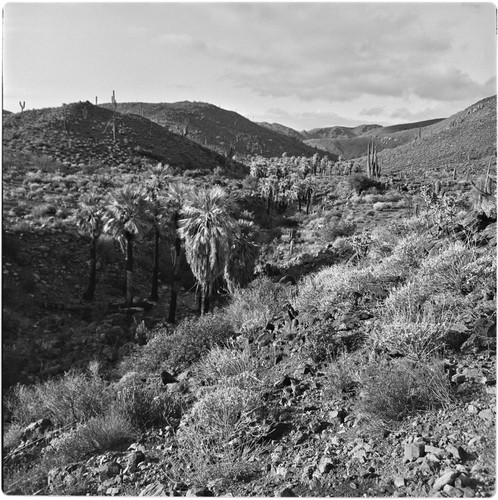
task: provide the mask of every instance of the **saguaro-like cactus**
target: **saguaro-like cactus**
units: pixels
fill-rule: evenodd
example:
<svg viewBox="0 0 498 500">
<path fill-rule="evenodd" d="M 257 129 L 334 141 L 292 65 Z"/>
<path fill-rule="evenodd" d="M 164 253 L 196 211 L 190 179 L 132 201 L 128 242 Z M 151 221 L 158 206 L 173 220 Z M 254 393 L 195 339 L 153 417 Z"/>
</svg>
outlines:
<svg viewBox="0 0 498 500">
<path fill-rule="evenodd" d="M 115 92 L 113 89 L 113 93 L 111 97 L 112 104 L 114 113 L 113 118 L 112 124 L 113 136 L 113 141 L 116 142 L 116 117 L 117 103 L 115 97 Z"/>
<path fill-rule="evenodd" d="M 21 108 L 21 116 L 22 114 L 22 113 L 25 107 L 25 101 L 22 102 L 20 101 L 19 100 L 19 104 Z"/>
<path fill-rule="evenodd" d="M 373 178 L 371 177 L 380 178 L 380 166 L 378 162 L 377 149 L 372 139 L 372 143 L 368 145 L 367 154 L 367 173 L 368 177 Z"/>
</svg>

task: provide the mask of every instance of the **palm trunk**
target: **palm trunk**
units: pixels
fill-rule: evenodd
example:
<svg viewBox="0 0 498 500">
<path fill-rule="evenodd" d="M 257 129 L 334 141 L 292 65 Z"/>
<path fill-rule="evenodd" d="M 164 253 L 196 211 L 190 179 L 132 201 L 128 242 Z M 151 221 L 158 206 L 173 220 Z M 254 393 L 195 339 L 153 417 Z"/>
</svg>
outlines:
<svg viewBox="0 0 498 500">
<path fill-rule="evenodd" d="M 126 245 L 127 243 L 126 252 L 126 306 L 130 308 L 133 304 L 133 235 L 127 232 L 126 237 Z"/>
<path fill-rule="evenodd" d="M 156 229 L 155 232 L 154 258 L 154 265 L 152 281 L 152 286 L 150 298 L 153 301 L 158 301 L 158 286 L 159 264 L 159 251 L 160 233 L 158 229 Z"/>
<path fill-rule="evenodd" d="M 181 241 L 178 237 L 175 240 L 175 251 L 174 256 L 173 267 L 171 275 L 171 292 L 169 314 L 168 323 L 175 323 L 176 310 L 177 304 L 177 297 L 176 282 L 178 274 L 180 260 L 181 250 Z"/>
<path fill-rule="evenodd" d="M 97 235 L 92 235 L 90 250 L 90 271 L 89 282 L 87 288 L 82 297 L 85 301 L 92 301 L 94 296 L 96 285 L 96 265 L 97 257 L 96 259 Z"/>
</svg>

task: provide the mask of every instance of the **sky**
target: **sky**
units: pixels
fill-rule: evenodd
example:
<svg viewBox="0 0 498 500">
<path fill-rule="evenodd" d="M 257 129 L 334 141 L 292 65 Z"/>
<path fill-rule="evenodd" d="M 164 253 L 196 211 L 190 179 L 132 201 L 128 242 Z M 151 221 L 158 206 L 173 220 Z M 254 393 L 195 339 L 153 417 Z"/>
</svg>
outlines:
<svg viewBox="0 0 498 500">
<path fill-rule="evenodd" d="M 76 101 L 109 102 L 114 89 L 117 102 L 152 102 L 203 101 L 234 111 L 254 121 L 275 122 L 300 130 L 339 125 L 352 126 L 365 123 L 392 124 L 447 117 L 484 98 L 496 94 L 496 6 L 492 3 L 337 3 L 333 2 L 253 3 L 162 2 L 158 3 L 10 3 L 3 6 L 3 109 L 20 112 L 20 101 L 25 101 L 25 109 L 52 107 Z"/>
</svg>

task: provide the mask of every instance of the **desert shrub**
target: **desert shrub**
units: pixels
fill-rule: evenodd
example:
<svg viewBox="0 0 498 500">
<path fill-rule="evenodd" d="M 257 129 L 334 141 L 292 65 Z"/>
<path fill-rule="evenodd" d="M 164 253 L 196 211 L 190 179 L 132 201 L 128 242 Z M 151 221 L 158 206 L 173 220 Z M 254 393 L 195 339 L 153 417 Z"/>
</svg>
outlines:
<svg viewBox="0 0 498 500">
<path fill-rule="evenodd" d="M 100 453 L 107 451 L 119 449 L 128 444 L 136 437 L 136 433 L 128 419 L 119 413 L 111 412 L 111 413 L 89 419 L 86 423 L 79 425 L 75 430 L 65 433 L 61 436 L 53 440 L 46 452 L 46 460 L 53 464 L 62 465 L 80 460 L 91 454 Z"/>
<path fill-rule="evenodd" d="M 256 459 L 260 450 L 256 444 L 256 440 L 249 434 L 246 416 L 259 405 L 260 401 L 253 392 L 236 387 L 220 387 L 204 395 L 193 407 L 180 426 L 177 432 L 178 446 L 178 456 L 181 463 L 181 472 L 184 478 L 188 477 L 191 482 L 198 485 L 205 485 L 208 481 L 217 479 L 234 481 L 250 474 L 261 467 Z"/>
<path fill-rule="evenodd" d="M 343 237 L 339 237 L 334 240 L 332 246 L 341 256 L 352 255 L 352 254 L 354 250 L 350 240 L 347 238 Z"/>
<path fill-rule="evenodd" d="M 218 312 L 214 312 L 197 318 L 184 320 L 178 327 L 171 339 L 173 340 L 169 357 L 169 364 L 177 369 L 183 369 L 197 361 L 213 347 L 224 343 L 234 336 L 235 332 L 230 321 L 224 313 Z"/>
<path fill-rule="evenodd" d="M 370 268 L 358 268 L 342 264 L 338 264 L 324 269 L 318 272 L 306 276 L 299 282 L 299 294 L 294 301 L 294 307 L 311 319 L 320 313 L 324 313 L 340 306 L 340 304 L 352 299 L 355 292 L 359 292 L 365 289 L 366 284 L 377 281 Z"/>
<path fill-rule="evenodd" d="M 443 347 L 451 322 L 442 322 L 439 318 L 435 319 L 432 315 L 427 313 L 412 320 L 414 321 L 407 321 L 401 318 L 385 321 L 370 333 L 370 340 L 373 347 L 377 349 L 400 352 L 406 355 L 412 355 L 420 359 L 424 359 L 440 351 Z"/>
<path fill-rule="evenodd" d="M 186 319 L 179 324 L 173 333 L 166 327 L 161 328 L 151 340 L 144 346 L 138 348 L 122 363 L 121 371 L 133 371 L 149 373 L 157 372 L 161 370 L 174 368 L 174 371 L 181 371 L 197 361 L 213 347 L 222 344 L 234 335 L 234 331 L 230 323 L 224 314 L 216 312 L 192 319 Z"/>
<path fill-rule="evenodd" d="M 238 387 L 242 389 L 249 389 L 253 391 L 257 391 L 265 387 L 267 374 L 264 362 L 255 355 L 254 356 L 248 348 L 243 349 L 239 347 L 232 341 L 228 346 L 224 347 L 217 346 L 212 349 L 196 364 L 195 371 L 195 376 L 202 386 L 213 386 Z"/>
<path fill-rule="evenodd" d="M 286 302 L 289 302 L 289 292 L 287 287 L 282 284 L 272 282 L 270 278 L 264 276 L 258 278 L 249 284 L 248 288 L 242 289 L 237 289 L 231 298 L 230 303 L 226 309 L 227 317 L 236 331 L 244 330 L 249 331 L 257 327 L 266 325 L 276 315 L 281 313 Z"/>
<path fill-rule="evenodd" d="M 304 346 L 305 350 L 311 359 L 317 363 L 329 361 L 342 353 L 357 349 L 361 344 L 363 337 L 359 334 L 342 334 L 334 328 L 333 321 L 329 320 L 321 320 L 305 328 L 306 336 L 306 340 Z"/>
<path fill-rule="evenodd" d="M 384 190 L 384 185 L 378 181 L 374 179 L 370 178 L 363 174 L 355 174 L 347 178 L 348 187 L 350 191 L 354 191 L 359 194 L 360 194 L 372 188 L 375 188 L 380 191 Z"/>
<path fill-rule="evenodd" d="M 131 379 L 128 383 L 120 383 L 121 387 L 117 391 L 117 396 L 113 406 L 116 413 L 124 417 L 134 428 L 143 430 L 152 427 L 160 427 L 169 424 L 172 419 L 176 420 L 180 418 L 182 413 L 182 404 L 181 397 L 175 393 L 170 393 L 166 391 L 156 383 L 156 385 L 147 385 L 140 381 Z"/>
<path fill-rule="evenodd" d="M 354 234 L 356 230 L 356 225 L 353 221 L 341 220 L 334 218 L 328 218 L 326 222 L 320 233 L 320 240 L 327 242 L 333 242 L 336 238 L 341 237 L 346 237 L 350 236 Z"/>
<path fill-rule="evenodd" d="M 386 202 L 377 202 L 373 204 L 373 207 L 374 211 L 380 211 L 384 210 L 389 209 L 391 208 L 391 204 Z"/>
<path fill-rule="evenodd" d="M 370 363 L 362 373 L 361 380 L 362 389 L 359 404 L 360 411 L 372 420 L 392 421 L 401 420 L 406 416 L 415 412 L 431 410 L 447 406 L 452 401 L 452 394 L 448 378 L 445 373 L 443 362 L 437 359 L 433 359 L 423 362 L 419 360 L 414 362 L 407 359 L 393 360 L 378 360 Z"/>
<path fill-rule="evenodd" d="M 56 214 L 57 213 L 57 209 L 54 205 L 50 204 L 43 204 L 33 207 L 33 208 L 31 212 L 34 217 L 38 218 L 46 216 L 51 216 Z"/>
<path fill-rule="evenodd" d="M 23 427 L 18 424 L 13 424 L 5 428 L 3 432 L 3 442 L 2 446 L 4 453 L 8 452 L 11 450 L 16 448 L 21 442 L 23 431 Z"/>
<path fill-rule="evenodd" d="M 354 352 L 343 352 L 332 361 L 328 365 L 325 371 L 326 377 L 326 381 L 324 389 L 326 395 L 331 398 L 340 399 L 346 398 L 350 395 L 355 395 L 356 391 L 361 386 L 362 373 L 369 360 L 365 360 L 365 355 L 359 350 Z"/>
<path fill-rule="evenodd" d="M 96 374 L 85 374 L 71 370 L 59 378 L 55 378 L 33 386 L 18 385 L 14 387 L 8 399 L 7 405 L 12 413 L 12 421 L 23 426 L 42 418 L 49 418 L 56 425 L 62 426 L 75 422 L 82 422 L 94 416 L 104 414 L 109 404 L 111 397 L 107 384 Z"/>
</svg>

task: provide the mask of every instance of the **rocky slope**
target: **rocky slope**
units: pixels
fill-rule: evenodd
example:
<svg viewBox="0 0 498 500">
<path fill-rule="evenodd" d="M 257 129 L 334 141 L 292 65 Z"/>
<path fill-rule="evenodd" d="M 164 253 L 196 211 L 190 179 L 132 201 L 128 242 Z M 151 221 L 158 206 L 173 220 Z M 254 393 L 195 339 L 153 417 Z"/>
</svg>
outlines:
<svg viewBox="0 0 498 500">
<path fill-rule="evenodd" d="M 184 101 L 175 103 L 118 103 L 118 111 L 127 114 L 137 114 L 147 118 L 179 134 L 183 135 L 204 146 L 224 154 L 229 152 L 242 155 L 257 154 L 267 157 L 281 156 L 284 152 L 291 156 L 311 156 L 317 151 L 295 138 L 279 132 L 265 128 L 232 111 L 228 111 L 208 103 Z M 110 104 L 106 104 L 102 107 L 109 108 Z"/>
<path fill-rule="evenodd" d="M 96 106 L 87 101 L 61 107 L 27 111 L 3 116 L 3 149 L 9 151 L 49 156 L 69 166 L 74 167 L 91 163 L 116 166 L 134 159 L 140 164 L 141 157 L 153 162 L 161 162 L 179 170 L 198 169 L 212 171 L 217 167 L 226 165 L 226 159 L 218 154 L 186 138 L 170 132 L 160 125 L 140 116 L 119 113 L 114 114 L 111 110 Z M 115 117 L 116 127 L 116 138 L 113 137 L 113 121 Z"/>
</svg>

